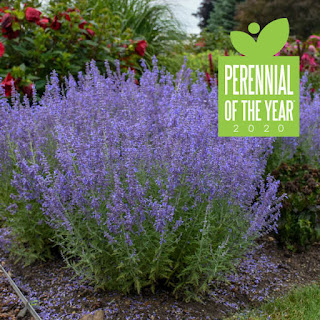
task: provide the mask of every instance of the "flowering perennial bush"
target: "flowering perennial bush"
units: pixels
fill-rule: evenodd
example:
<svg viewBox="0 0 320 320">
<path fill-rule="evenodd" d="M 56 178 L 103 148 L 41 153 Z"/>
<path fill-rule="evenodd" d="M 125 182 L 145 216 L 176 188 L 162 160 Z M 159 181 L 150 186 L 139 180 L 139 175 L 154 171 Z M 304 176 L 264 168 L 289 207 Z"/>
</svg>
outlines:
<svg viewBox="0 0 320 320">
<path fill-rule="evenodd" d="M 138 39 L 132 40 L 132 35 L 129 29 L 123 32 L 117 31 L 121 20 L 118 16 L 110 16 L 105 13 L 101 13 L 101 21 L 86 21 L 77 8 L 68 8 L 60 4 L 55 8 L 51 14 L 46 15 L 35 8 L 28 6 L 20 9 L 20 1 L 15 8 L 4 7 L 0 8 L 0 22 L 2 30 L 0 38 L 0 74 L 4 79 L 1 84 L 5 89 L 6 96 L 11 96 L 11 82 L 13 82 L 16 89 L 31 98 L 33 83 L 41 94 L 44 90 L 47 75 L 54 69 L 58 72 L 61 80 L 70 73 L 75 76 L 79 71 L 84 70 L 86 62 L 95 59 L 99 68 L 104 68 L 104 62 L 107 58 L 112 62 L 116 59 L 120 59 L 123 68 L 134 67 L 139 67 L 138 60 L 144 56 L 148 45 L 146 41 Z M 108 28 L 104 25 L 108 20 Z"/>
<path fill-rule="evenodd" d="M 267 172 L 271 172 L 278 167 L 282 162 L 286 162 L 293 158 L 293 157 L 297 152 L 303 155 L 305 162 L 310 164 L 320 166 L 320 97 L 319 92 L 312 93 L 310 88 L 308 71 L 302 77 L 300 81 L 300 103 L 299 107 L 300 117 L 300 138 L 279 138 L 275 141 L 272 155 L 268 158 Z"/>
<path fill-rule="evenodd" d="M 304 42 L 297 39 L 286 43 L 283 49 L 276 55 L 289 56 L 300 56 L 300 70 L 302 73 L 309 72 L 309 83 L 311 83 L 311 92 L 314 92 L 319 89 L 320 85 L 320 36 L 316 35 L 312 35 Z"/>
<path fill-rule="evenodd" d="M 169 73 L 160 72 L 154 60 L 153 70 L 144 69 L 139 86 L 135 84 L 133 71 L 121 75 L 120 68 L 114 75 L 107 64 L 107 77 L 101 75 L 93 61 L 84 75 L 80 73 L 78 83 L 71 76 L 66 81 L 65 89 L 60 91 L 58 75 L 54 72 L 39 103 L 34 99 L 32 104 L 25 98 L 23 105 L 13 96 L 12 107 L 1 98 L 0 118 L 1 178 L 8 187 L 7 196 L 0 200 L 6 207 L 3 217 L 15 233 L 24 251 L 36 255 L 46 254 L 51 241 L 60 247 L 61 252 L 73 268 L 100 286 L 127 292 L 133 289 L 139 292 L 142 288 L 163 285 L 173 288 L 175 293 L 184 292 L 189 299 L 207 290 L 208 283 L 222 272 L 230 270 L 233 261 L 245 252 L 254 238 L 275 229 L 279 211 L 281 198 L 276 197 L 278 182 L 269 176 L 265 185 L 262 177 L 268 156 L 272 150 L 273 138 L 219 138 L 217 123 L 217 86 L 209 90 L 202 73 L 194 84 L 190 79 L 191 70 L 182 69 L 175 80 Z"/>
</svg>

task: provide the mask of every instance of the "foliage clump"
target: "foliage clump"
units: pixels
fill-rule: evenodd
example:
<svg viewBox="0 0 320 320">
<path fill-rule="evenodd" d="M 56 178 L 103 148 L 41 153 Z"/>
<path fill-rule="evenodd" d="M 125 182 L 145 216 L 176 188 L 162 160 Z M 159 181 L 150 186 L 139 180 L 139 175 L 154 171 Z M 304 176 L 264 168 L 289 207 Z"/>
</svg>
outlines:
<svg viewBox="0 0 320 320">
<path fill-rule="evenodd" d="M 279 193 L 287 193 L 287 198 L 282 201 L 283 206 L 281 210 L 281 217 L 279 221 L 277 237 L 281 244 L 285 245 L 291 249 L 303 249 L 308 245 L 320 240 L 320 169 L 309 165 L 300 161 L 300 159 L 295 158 L 289 163 L 282 163 L 277 169 L 272 172 L 273 176 L 281 181 L 279 188 Z"/>
<path fill-rule="evenodd" d="M 23 6 L 19 0 L 14 6 L 0 8 L 0 21 L 1 25 L 0 42 L 0 75 L 3 79 L 1 84 L 5 89 L 6 96 L 11 96 L 12 82 L 15 90 L 31 98 L 35 88 L 41 95 L 44 91 L 47 77 L 53 69 L 58 73 L 61 80 L 70 73 L 75 76 L 81 71 L 85 71 L 85 64 L 94 58 L 100 71 L 104 70 L 104 62 L 107 58 L 115 70 L 115 60 L 120 60 L 122 70 L 140 68 L 139 60 L 145 55 L 148 44 L 146 40 L 141 37 L 134 37 L 130 28 L 121 31 L 122 17 L 106 9 L 95 16 L 96 20 L 86 20 L 85 15 L 77 8 L 60 2 L 53 4 L 44 11 L 40 7 L 32 7 L 32 2 L 28 2 Z"/>
<path fill-rule="evenodd" d="M 288 18 L 290 26 L 290 34 L 304 40 L 312 34 L 316 34 L 320 32 L 320 4 L 318 1 L 310 0 L 301 1 L 291 0 L 273 0 L 269 1 L 261 0 L 247 0 L 237 5 L 236 15 L 235 19 L 238 23 L 237 29 L 244 31 L 247 31 L 248 25 L 252 22 L 258 22 L 262 28 L 263 27 L 273 20 L 285 17 Z"/>
</svg>

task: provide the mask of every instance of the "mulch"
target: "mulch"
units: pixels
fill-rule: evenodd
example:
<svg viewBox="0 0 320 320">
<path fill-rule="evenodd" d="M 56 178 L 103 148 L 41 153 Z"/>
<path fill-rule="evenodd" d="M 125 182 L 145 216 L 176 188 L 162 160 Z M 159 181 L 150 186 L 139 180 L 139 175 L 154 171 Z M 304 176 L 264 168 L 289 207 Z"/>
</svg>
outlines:
<svg viewBox="0 0 320 320">
<path fill-rule="evenodd" d="M 194 302 L 187 303 L 175 298 L 164 290 L 158 290 L 155 295 L 147 291 L 140 295 L 126 295 L 94 289 L 94 287 L 85 282 L 81 283 L 81 277 L 75 276 L 73 272 L 65 266 L 63 260 L 58 258 L 50 261 L 38 263 L 25 267 L 20 264 L 14 264 L 8 253 L 0 248 L 0 259 L 6 270 L 11 272 L 12 277 L 23 293 L 32 302 L 34 307 L 43 319 L 79 319 L 85 314 L 100 309 L 105 311 L 106 319 L 222 319 L 238 311 L 258 306 L 264 301 L 283 295 L 296 285 L 304 285 L 314 283 L 320 283 L 320 243 L 314 243 L 306 252 L 294 253 L 279 247 L 273 237 L 267 236 L 257 242 L 260 246 L 237 266 L 237 273 L 229 276 L 226 283 L 218 282 L 212 284 L 212 289 L 202 302 Z M 10 319 L 15 320 L 17 315 L 23 306 L 4 276 L 0 271 L 0 319 Z M 23 319 L 32 319 L 27 314 Z"/>
</svg>

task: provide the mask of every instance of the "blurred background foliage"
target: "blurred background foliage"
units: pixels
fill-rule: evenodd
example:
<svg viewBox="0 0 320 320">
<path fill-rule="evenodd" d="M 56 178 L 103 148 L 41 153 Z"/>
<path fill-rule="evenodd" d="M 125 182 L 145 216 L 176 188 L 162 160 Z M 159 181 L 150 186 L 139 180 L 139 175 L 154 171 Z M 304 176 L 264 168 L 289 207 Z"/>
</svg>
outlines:
<svg viewBox="0 0 320 320">
<path fill-rule="evenodd" d="M 92 20 L 98 20 L 102 12 L 108 12 L 121 18 L 121 23 L 118 30 L 122 33 L 129 29 L 132 31 L 133 37 L 138 38 L 144 38 L 148 43 L 148 55 L 152 55 L 160 53 L 166 53 L 171 48 L 173 40 L 179 40 L 187 37 L 183 31 L 179 22 L 175 17 L 169 5 L 159 3 L 153 0 L 72 0 L 71 3 L 75 6 L 79 8 L 81 12 L 84 12 L 84 15 Z"/>
<path fill-rule="evenodd" d="M 62 25 L 61 29 L 43 28 L 19 18 L 15 23 L 15 27 L 20 29 L 20 35 L 16 39 L 0 38 L 6 51 L 0 62 L 0 74 L 4 79 L 9 71 L 15 79 L 21 78 L 19 90 L 34 83 L 39 92 L 43 93 L 46 77 L 54 68 L 59 74 L 61 79 L 70 73 L 75 76 L 80 71 L 84 71 L 86 63 L 92 59 L 96 60 L 99 68 L 103 73 L 105 69 L 104 62 L 108 60 L 112 68 L 116 69 L 116 60 L 120 61 L 121 70 L 125 71 L 130 68 L 135 70 L 137 83 L 141 73 L 141 58 L 145 59 L 148 66 L 150 66 L 154 55 L 158 58 L 159 66 L 174 74 L 178 71 L 187 57 L 187 67 L 203 72 L 207 80 L 216 77 L 218 55 L 237 55 L 231 44 L 229 35 L 231 30 L 241 30 L 247 32 L 247 25 L 254 20 L 264 27 L 269 21 L 286 16 L 289 20 L 291 33 L 287 45 L 293 50 L 282 50 L 281 55 L 299 55 L 301 63 L 301 72 L 307 71 L 311 74 L 309 78 L 310 91 L 318 90 L 320 84 L 319 67 L 319 56 L 320 42 L 315 39 L 310 40 L 310 36 L 316 37 L 320 32 L 320 2 L 315 0 L 296 1 L 292 0 L 202 0 L 197 11 L 193 15 L 199 19 L 200 34 L 187 34 L 168 3 L 154 0 L 75 0 L 53 1 L 21 0 L 15 1 L 7 0 L 0 3 L 4 7 L 8 6 L 25 13 L 26 7 L 34 7 L 42 12 L 41 18 L 48 17 L 51 23 L 55 16 Z M 66 21 L 66 13 L 80 25 L 85 21 L 85 27 L 79 30 Z M 41 55 L 35 57 L 34 46 L 40 49 Z M 86 31 L 88 27 L 92 32 L 90 38 Z M 77 40 L 82 37 L 81 44 Z M 7 13 L 4 9 L 2 16 Z"/>
</svg>

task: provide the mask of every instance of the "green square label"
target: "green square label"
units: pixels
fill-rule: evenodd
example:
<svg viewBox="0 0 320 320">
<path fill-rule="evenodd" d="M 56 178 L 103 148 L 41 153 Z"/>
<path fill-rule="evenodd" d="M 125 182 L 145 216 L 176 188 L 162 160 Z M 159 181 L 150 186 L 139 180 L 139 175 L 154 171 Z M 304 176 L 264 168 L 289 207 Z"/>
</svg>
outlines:
<svg viewBox="0 0 320 320">
<path fill-rule="evenodd" d="M 219 118 L 219 123 L 218 132 L 220 137 L 254 136 L 258 137 L 299 137 L 299 57 L 285 57 L 281 56 L 259 57 L 248 57 L 244 56 L 234 57 L 225 56 L 227 57 L 219 57 L 218 94 Z"/>
</svg>

